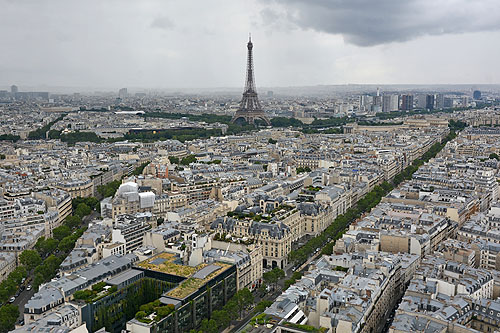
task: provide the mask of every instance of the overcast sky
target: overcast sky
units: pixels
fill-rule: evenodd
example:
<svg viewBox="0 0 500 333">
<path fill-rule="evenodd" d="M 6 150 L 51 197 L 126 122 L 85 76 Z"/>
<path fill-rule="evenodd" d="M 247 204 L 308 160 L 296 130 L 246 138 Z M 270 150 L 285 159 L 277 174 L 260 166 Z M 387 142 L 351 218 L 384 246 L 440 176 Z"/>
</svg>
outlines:
<svg viewBox="0 0 500 333">
<path fill-rule="evenodd" d="M 39 86 L 179 88 L 212 87 L 242 87 L 245 79 L 246 43 L 250 31 L 254 44 L 256 82 L 258 87 L 359 83 L 500 83 L 500 0 L 139 0 L 0 0 L 0 85 Z"/>
</svg>

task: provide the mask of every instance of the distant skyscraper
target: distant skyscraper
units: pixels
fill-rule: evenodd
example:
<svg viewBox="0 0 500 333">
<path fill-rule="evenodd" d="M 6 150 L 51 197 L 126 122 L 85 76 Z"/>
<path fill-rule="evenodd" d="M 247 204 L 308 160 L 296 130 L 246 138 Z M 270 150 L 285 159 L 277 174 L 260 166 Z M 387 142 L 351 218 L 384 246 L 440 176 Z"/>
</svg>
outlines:
<svg viewBox="0 0 500 333">
<path fill-rule="evenodd" d="M 434 95 L 427 95 L 426 98 L 426 106 L 425 108 L 430 110 L 434 109 L 434 105 L 435 97 Z"/>
<path fill-rule="evenodd" d="M 426 106 L 426 99 L 427 95 L 423 94 L 420 94 L 416 96 L 416 108 L 420 109 L 424 109 Z"/>
<path fill-rule="evenodd" d="M 272 98 L 274 94 L 273 91 L 268 91 L 267 93 L 267 97 Z"/>
<path fill-rule="evenodd" d="M 473 98 L 474 100 L 478 100 L 481 99 L 481 91 L 477 90 L 476 89 L 473 93 Z"/>
<path fill-rule="evenodd" d="M 127 88 L 122 88 L 120 89 L 118 94 L 120 98 L 124 98 L 128 96 L 128 92 Z"/>
<path fill-rule="evenodd" d="M 451 108 L 455 106 L 454 103 L 454 99 L 449 97 L 445 97 L 444 100 L 444 108 Z"/>
<path fill-rule="evenodd" d="M 399 105 L 399 100 L 398 95 L 383 95 L 382 98 L 382 112 L 387 112 L 394 111 L 398 110 Z"/>
<path fill-rule="evenodd" d="M 401 110 L 412 110 L 413 108 L 413 104 L 414 98 L 413 100 L 413 95 L 402 95 L 401 99 L 402 101 L 401 106 Z"/>
<path fill-rule="evenodd" d="M 439 109 L 443 109 L 445 107 L 444 104 L 444 95 L 442 94 L 438 94 L 436 97 L 436 108 Z"/>
<path fill-rule="evenodd" d="M 467 107 L 469 103 L 469 96 L 463 96 L 462 99 L 462 105 L 463 107 Z"/>
<path fill-rule="evenodd" d="M 366 111 L 370 110 L 373 103 L 373 96 L 367 95 L 361 95 L 360 98 L 359 106 L 360 110 L 365 111 Z"/>
<path fill-rule="evenodd" d="M 264 121 L 268 125 L 272 125 L 262 109 L 257 93 L 255 83 L 253 61 L 253 45 L 250 37 L 247 46 L 248 51 L 247 58 L 247 71 L 245 88 L 239 108 L 234 115 L 231 122 L 236 122 L 240 120 L 243 120 L 250 124 L 254 124 L 255 120 L 258 119 Z"/>
<path fill-rule="evenodd" d="M 16 85 L 12 85 L 11 88 L 11 94 L 16 94 L 18 91 L 18 87 Z"/>
</svg>

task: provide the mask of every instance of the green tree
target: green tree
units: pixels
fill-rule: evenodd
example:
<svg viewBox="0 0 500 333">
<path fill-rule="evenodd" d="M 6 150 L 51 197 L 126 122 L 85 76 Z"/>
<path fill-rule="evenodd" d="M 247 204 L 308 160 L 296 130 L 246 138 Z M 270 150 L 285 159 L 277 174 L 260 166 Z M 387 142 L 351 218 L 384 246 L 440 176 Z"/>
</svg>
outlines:
<svg viewBox="0 0 500 333">
<path fill-rule="evenodd" d="M 237 305 L 239 313 L 240 319 L 242 316 L 243 312 L 246 308 L 254 303 L 254 297 L 253 295 L 248 288 L 244 288 L 240 290 L 233 297 Z"/>
<path fill-rule="evenodd" d="M 178 157 L 173 156 L 169 156 L 168 158 L 171 164 L 179 164 L 180 162 Z"/>
<path fill-rule="evenodd" d="M 275 288 L 277 284 L 277 283 L 281 278 L 285 277 L 285 273 L 282 269 L 278 268 L 274 268 L 274 269 L 270 271 L 263 274 L 263 278 L 266 283 L 271 284 L 273 284 Z"/>
<path fill-rule="evenodd" d="M 91 208 L 85 203 L 79 203 L 74 213 L 74 215 L 78 216 L 78 217 L 82 218 L 90 214 L 91 214 Z"/>
<path fill-rule="evenodd" d="M 203 333 L 219 333 L 216 321 L 214 319 L 210 319 L 210 320 L 205 318 L 202 322 L 200 328 Z"/>
<path fill-rule="evenodd" d="M 44 266 L 45 264 L 49 269 L 53 275 L 51 276 L 54 276 L 56 271 L 61 263 L 63 259 L 54 255 L 50 255 L 44 262 Z"/>
<path fill-rule="evenodd" d="M 71 251 L 73 249 L 75 241 L 72 235 L 64 237 L 60 242 L 59 241 L 58 248 L 59 250 L 66 253 L 67 252 Z"/>
<path fill-rule="evenodd" d="M 238 315 L 238 307 L 236 301 L 235 301 L 232 299 L 231 299 L 224 305 L 223 310 L 227 313 L 229 318 L 232 320 L 237 319 Z"/>
<path fill-rule="evenodd" d="M 500 158 L 496 153 L 492 153 L 489 155 L 489 159 L 493 159 L 500 160 Z"/>
<path fill-rule="evenodd" d="M 14 283 L 18 285 L 21 283 L 22 279 L 27 277 L 27 271 L 25 267 L 23 266 L 18 266 L 9 274 L 8 279 L 14 281 Z"/>
<path fill-rule="evenodd" d="M 142 163 L 140 166 L 136 167 L 132 173 L 132 175 L 136 175 L 137 176 L 142 174 L 145 168 L 150 162 L 149 161 Z"/>
<path fill-rule="evenodd" d="M 70 215 L 65 218 L 65 225 L 69 227 L 71 229 L 73 229 L 77 227 L 81 224 L 81 218 L 77 215 Z"/>
<path fill-rule="evenodd" d="M 196 162 L 197 160 L 195 156 L 196 155 L 190 155 L 183 158 L 182 159 L 180 163 L 181 164 L 187 166 L 192 163 Z"/>
<path fill-rule="evenodd" d="M 279 117 L 275 117 L 270 120 L 273 127 L 291 127 L 289 126 L 297 127 L 301 127 L 305 125 L 300 120 L 293 118 Z"/>
<path fill-rule="evenodd" d="M 157 307 L 156 310 L 156 314 L 161 318 L 163 318 L 167 316 L 175 310 L 175 307 L 171 304 L 170 304 L 166 306 Z"/>
<path fill-rule="evenodd" d="M 103 197 L 113 197 L 117 190 L 121 184 L 121 182 L 120 180 L 116 180 L 104 185 L 98 186 L 97 190 L 99 194 Z"/>
<path fill-rule="evenodd" d="M 40 237 L 35 245 L 35 249 L 37 250 L 41 257 L 44 257 L 49 254 L 53 252 L 57 247 L 58 242 L 55 239 L 51 238 L 45 239 L 44 237 Z"/>
<path fill-rule="evenodd" d="M 87 300 L 91 298 L 93 294 L 92 291 L 88 290 L 79 290 L 74 293 L 73 296 L 76 299 Z"/>
<path fill-rule="evenodd" d="M 1 307 L 0 308 L 0 332 L 4 333 L 14 329 L 14 325 L 17 320 L 19 316 L 19 310 L 17 306 L 12 304 L 6 304 Z"/>
<path fill-rule="evenodd" d="M 217 324 L 219 330 L 223 330 L 225 328 L 229 326 L 231 319 L 228 314 L 225 310 L 216 310 L 212 312 L 211 319 L 215 320 Z"/>
<path fill-rule="evenodd" d="M 106 286 L 106 282 L 102 282 L 104 281 L 100 282 L 99 282 L 93 285 L 92 286 L 92 290 L 96 292 L 101 292 L 104 288 Z"/>
<path fill-rule="evenodd" d="M 136 319 L 140 320 L 146 317 L 148 315 L 143 311 L 138 311 L 135 316 Z"/>
<path fill-rule="evenodd" d="M 19 255 L 19 259 L 22 264 L 27 266 L 29 270 L 33 269 L 37 266 L 41 264 L 42 260 L 38 252 L 34 250 L 25 250 Z"/>
<path fill-rule="evenodd" d="M 99 207 L 100 202 L 97 198 L 93 197 L 89 197 L 84 199 L 85 204 L 86 204 L 92 209 L 97 209 L 95 208 Z"/>
<path fill-rule="evenodd" d="M 34 271 L 35 277 L 38 273 L 39 274 L 43 277 L 43 281 L 48 280 L 50 277 L 51 279 L 52 273 L 50 267 L 45 264 L 44 264 L 37 266 Z"/>
<path fill-rule="evenodd" d="M 258 289 L 259 296 L 261 297 L 261 298 L 265 296 L 267 292 L 267 285 L 265 283 L 261 283 L 261 284 Z"/>
<path fill-rule="evenodd" d="M 40 273 L 38 273 L 34 276 L 33 281 L 33 287 L 34 287 L 36 291 L 40 285 L 45 281 L 44 276 Z"/>
<path fill-rule="evenodd" d="M 71 231 L 69 227 L 65 225 L 62 225 L 52 230 L 54 238 L 59 241 L 68 236 L 71 234 Z"/>
<path fill-rule="evenodd" d="M 273 304 L 273 302 L 269 300 L 261 300 L 255 307 L 254 312 L 256 313 L 260 313 L 264 312 L 265 309 Z"/>
<path fill-rule="evenodd" d="M 13 280 L 15 279 L 10 278 L 10 274 L 8 278 L 2 282 L 2 289 L 4 289 L 7 291 L 7 295 L 9 296 L 13 295 L 16 291 L 18 287 L 17 283 Z"/>
<path fill-rule="evenodd" d="M 277 140 L 270 138 L 269 137 L 268 143 L 271 144 L 276 144 L 277 142 Z"/>
<path fill-rule="evenodd" d="M 77 132 L 73 132 L 65 134 L 61 134 L 60 137 L 61 141 L 66 142 L 71 145 L 72 145 L 78 142 L 101 142 L 102 140 L 96 133 L 92 132 L 85 132 L 75 131 Z"/>
<path fill-rule="evenodd" d="M 20 138 L 21 137 L 17 135 L 7 134 L 3 134 L 1 135 L 0 136 L 0 141 L 10 141 L 17 142 Z"/>
<path fill-rule="evenodd" d="M 61 133 L 61 131 L 57 130 L 50 130 L 48 133 L 48 138 L 51 139 L 60 139 Z"/>
</svg>

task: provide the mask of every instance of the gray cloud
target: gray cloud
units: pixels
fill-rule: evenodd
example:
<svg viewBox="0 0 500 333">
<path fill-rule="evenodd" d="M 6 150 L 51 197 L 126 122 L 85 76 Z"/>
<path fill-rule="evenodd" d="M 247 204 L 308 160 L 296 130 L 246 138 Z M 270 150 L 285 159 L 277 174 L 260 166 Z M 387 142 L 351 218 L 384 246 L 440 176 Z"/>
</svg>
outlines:
<svg viewBox="0 0 500 333">
<path fill-rule="evenodd" d="M 280 16 L 305 29 L 312 29 L 316 31 L 342 35 L 346 42 L 352 44 L 360 46 L 370 46 L 394 42 L 402 42 L 428 35 L 458 34 L 462 33 L 500 30 L 500 2 L 495 0 L 360 0 L 261 0 L 273 7 L 274 12 L 270 13 L 270 9 L 262 11 L 263 21 L 267 22 L 279 12 Z"/>
<path fill-rule="evenodd" d="M 175 27 L 175 25 L 170 18 L 166 17 L 167 16 L 163 16 L 161 17 L 155 18 L 151 24 L 152 29 L 153 28 L 157 28 L 165 30 L 170 30 Z"/>
</svg>

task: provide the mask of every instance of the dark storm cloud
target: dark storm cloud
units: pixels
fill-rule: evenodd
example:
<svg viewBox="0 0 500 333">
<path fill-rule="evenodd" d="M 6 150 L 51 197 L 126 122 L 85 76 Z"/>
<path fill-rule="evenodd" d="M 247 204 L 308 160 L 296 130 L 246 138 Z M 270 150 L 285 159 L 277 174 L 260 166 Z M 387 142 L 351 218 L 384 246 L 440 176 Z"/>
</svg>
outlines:
<svg viewBox="0 0 500 333">
<path fill-rule="evenodd" d="M 269 17 L 278 15 L 286 20 L 293 22 L 303 28 L 334 34 L 341 34 L 346 42 L 360 46 L 370 46 L 394 42 L 402 42 L 428 35 L 438 35 L 500 30 L 500 0 L 349 0 L 261 0 L 265 3 L 280 5 L 262 12 L 264 22 L 269 21 Z M 275 12 L 271 15 L 270 10 Z"/>
</svg>

